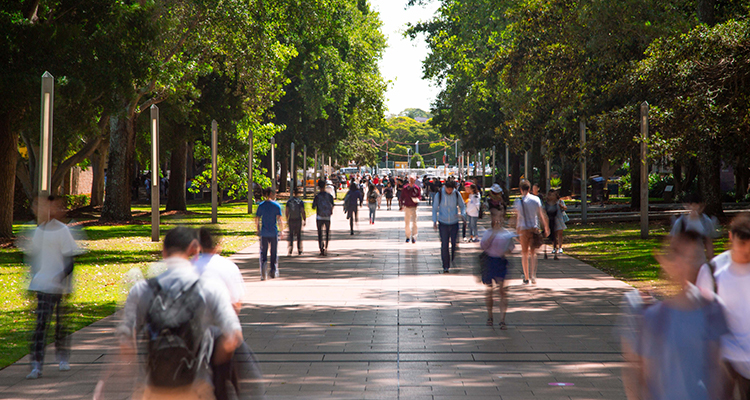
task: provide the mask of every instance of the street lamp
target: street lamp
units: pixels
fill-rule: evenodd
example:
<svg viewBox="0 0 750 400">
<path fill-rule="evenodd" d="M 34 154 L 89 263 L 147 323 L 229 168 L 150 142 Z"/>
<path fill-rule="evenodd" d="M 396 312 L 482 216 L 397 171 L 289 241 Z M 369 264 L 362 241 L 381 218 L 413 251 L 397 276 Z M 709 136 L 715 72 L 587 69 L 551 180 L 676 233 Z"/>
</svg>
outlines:
<svg viewBox="0 0 750 400">
<path fill-rule="evenodd" d="M 212 195 L 211 199 L 212 207 L 212 223 L 214 224 L 218 223 L 217 218 L 218 197 L 217 190 L 217 158 L 218 130 L 217 121 L 213 120 L 211 125 L 212 129 L 212 134 L 211 138 L 212 146 L 211 153 L 212 151 L 212 176 L 211 185 Z"/>
<path fill-rule="evenodd" d="M 48 196 L 51 191 L 51 153 L 53 130 L 54 83 L 54 78 L 49 72 L 45 72 L 42 76 L 41 117 L 41 135 L 40 139 L 41 151 L 39 163 L 39 196 Z"/>
<path fill-rule="evenodd" d="M 407 168 L 410 168 L 410 147 L 407 147 Z"/>
<path fill-rule="evenodd" d="M 159 206 L 159 176 L 158 172 L 159 164 L 159 109 L 155 104 L 150 107 L 152 150 L 152 163 L 151 167 L 152 171 L 151 188 L 151 208 L 152 242 L 159 242 L 160 223 Z"/>
<path fill-rule="evenodd" d="M 417 153 L 418 155 L 419 151 L 419 141 L 416 141 L 415 144 L 416 146 L 415 153 Z"/>
</svg>

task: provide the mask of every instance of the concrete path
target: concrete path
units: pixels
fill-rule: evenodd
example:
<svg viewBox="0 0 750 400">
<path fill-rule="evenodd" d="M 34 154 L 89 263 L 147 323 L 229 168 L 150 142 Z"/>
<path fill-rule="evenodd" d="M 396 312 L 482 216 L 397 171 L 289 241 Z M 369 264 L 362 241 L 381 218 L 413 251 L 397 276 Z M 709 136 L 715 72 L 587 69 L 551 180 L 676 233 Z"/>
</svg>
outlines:
<svg viewBox="0 0 750 400">
<path fill-rule="evenodd" d="M 264 374 L 267 399 L 557 399 L 625 399 L 619 372 L 623 361 L 613 332 L 621 296 L 630 286 L 566 255 L 559 260 L 540 260 L 538 285 L 522 285 L 520 259 L 514 255 L 509 283 L 508 331 L 485 326 L 484 290 L 471 273 L 478 253 L 476 244 L 461 244 L 457 259 L 458 269 L 442 275 L 438 235 L 433 229 L 428 207 L 419 207 L 419 236 L 416 244 L 404 243 L 402 212 L 379 210 L 375 226 L 367 223 L 367 207 L 360 209 L 360 223 L 352 237 L 340 208 L 336 208 L 328 257 L 318 256 L 314 219 L 305 229 L 304 255 L 286 257 L 286 242 L 281 247 L 280 279 L 259 281 L 257 244 L 233 256 L 245 275 L 247 295 L 241 318 L 247 343 L 255 351 Z M 48 364 L 43 379 L 27 382 L 28 357 L 0 372 L 0 399 L 88 399 L 104 371 L 118 370 L 112 333 L 114 318 L 107 318 L 73 335 L 72 371 L 60 372 Z M 124 387 L 117 398 L 128 398 L 128 389 Z M 54 361 L 52 347 L 46 359 Z"/>
</svg>

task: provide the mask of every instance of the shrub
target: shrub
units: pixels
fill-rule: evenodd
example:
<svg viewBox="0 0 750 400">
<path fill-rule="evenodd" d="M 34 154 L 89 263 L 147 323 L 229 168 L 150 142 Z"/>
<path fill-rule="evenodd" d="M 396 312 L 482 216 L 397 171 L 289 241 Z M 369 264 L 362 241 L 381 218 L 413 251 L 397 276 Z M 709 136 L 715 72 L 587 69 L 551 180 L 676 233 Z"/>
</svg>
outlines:
<svg viewBox="0 0 750 400">
<path fill-rule="evenodd" d="M 63 195 L 65 202 L 67 208 L 72 210 L 73 209 L 85 207 L 90 205 L 90 195 L 86 194 L 80 195 Z"/>
</svg>

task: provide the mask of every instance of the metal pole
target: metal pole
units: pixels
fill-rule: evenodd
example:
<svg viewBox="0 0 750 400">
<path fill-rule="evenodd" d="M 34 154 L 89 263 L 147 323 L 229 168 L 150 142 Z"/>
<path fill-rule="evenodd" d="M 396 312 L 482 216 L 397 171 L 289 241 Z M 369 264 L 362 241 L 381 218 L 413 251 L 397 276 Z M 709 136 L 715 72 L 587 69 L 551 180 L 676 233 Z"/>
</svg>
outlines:
<svg viewBox="0 0 750 400">
<path fill-rule="evenodd" d="M 304 145 L 303 150 L 303 198 L 307 199 L 307 147 L 308 146 Z"/>
<path fill-rule="evenodd" d="M 40 147 L 40 156 L 38 162 L 38 190 L 40 197 L 48 196 L 52 193 L 51 182 L 53 123 L 54 95 L 54 78 L 49 72 L 45 72 L 42 76 L 41 97 L 41 114 Z"/>
<path fill-rule="evenodd" d="M 290 148 L 290 190 L 289 195 L 290 193 L 290 199 L 293 195 L 294 189 L 296 186 L 296 180 L 297 176 L 295 169 L 295 165 L 294 161 L 295 155 L 295 145 L 292 141 Z"/>
<path fill-rule="evenodd" d="M 546 176 L 546 192 L 549 192 L 551 189 L 550 167 L 550 162 L 549 155 L 547 155 L 546 164 L 546 172 L 545 170 Z"/>
<path fill-rule="evenodd" d="M 525 150 L 524 157 L 524 178 L 531 184 L 531 180 L 529 176 L 529 152 Z"/>
<path fill-rule="evenodd" d="M 212 140 L 211 138 L 212 146 L 212 170 L 211 189 L 212 193 L 211 197 L 212 211 L 212 223 L 215 224 L 218 222 L 217 217 L 218 197 L 217 186 L 217 163 L 218 159 L 217 155 L 218 137 L 218 132 L 217 121 L 213 119 L 212 124 Z"/>
<path fill-rule="evenodd" d="M 492 166 L 491 170 L 492 176 L 491 180 L 493 184 L 495 182 L 495 178 L 497 174 L 496 167 L 496 145 L 493 145 L 492 152 Z"/>
<path fill-rule="evenodd" d="M 648 218 L 648 172 L 647 151 L 648 129 L 649 107 L 648 103 L 644 101 L 641 105 L 641 137 L 642 141 L 641 146 L 641 178 L 640 186 L 641 205 L 640 203 L 641 211 L 640 215 L 641 223 L 641 238 L 644 239 L 648 238 L 649 233 Z"/>
<path fill-rule="evenodd" d="M 482 189 L 485 185 L 486 169 L 486 153 L 485 149 L 482 149 L 480 155 L 481 153 L 481 166 L 482 176 L 481 183 Z"/>
<path fill-rule="evenodd" d="M 249 143 L 248 166 L 248 214 L 252 214 L 253 212 L 254 195 L 253 168 L 253 132 L 251 129 L 249 132 Z"/>
<path fill-rule="evenodd" d="M 315 149 L 314 154 L 314 164 L 313 166 L 314 170 L 313 174 L 314 180 L 314 185 L 313 192 L 317 194 L 317 184 L 319 179 L 322 179 L 322 176 L 319 177 L 318 174 L 319 174 L 318 167 L 319 164 L 318 151 L 319 150 Z"/>
<path fill-rule="evenodd" d="M 510 180 L 509 159 L 509 147 L 507 143 L 506 142 L 505 151 L 505 173 L 506 189 L 509 194 L 510 188 Z"/>
<path fill-rule="evenodd" d="M 271 187 L 275 192 L 276 190 L 276 138 L 271 138 Z"/>
<path fill-rule="evenodd" d="M 151 167 L 152 171 L 151 202 L 151 214 L 152 236 L 152 242 L 159 242 L 160 236 L 159 194 L 159 110 L 156 105 L 152 105 L 150 109 L 152 140 L 152 160 Z"/>
<path fill-rule="evenodd" d="M 579 123 L 581 147 L 581 219 L 582 223 L 587 223 L 587 189 L 586 152 L 585 146 L 586 144 L 586 124 L 585 119 L 582 118 Z"/>
</svg>

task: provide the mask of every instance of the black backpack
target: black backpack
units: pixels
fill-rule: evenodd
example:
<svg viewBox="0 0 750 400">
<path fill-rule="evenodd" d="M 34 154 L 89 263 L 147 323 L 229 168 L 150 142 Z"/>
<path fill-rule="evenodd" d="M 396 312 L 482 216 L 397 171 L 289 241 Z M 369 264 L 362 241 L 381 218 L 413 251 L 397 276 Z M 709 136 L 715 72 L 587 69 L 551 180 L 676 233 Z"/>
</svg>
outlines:
<svg viewBox="0 0 750 400">
<path fill-rule="evenodd" d="M 146 280 L 153 293 L 146 317 L 147 339 L 147 368 L 150 384 L 159 387 L 178 387 L 190 385 L 195 379 L 201 363 L 199 355 L 203 338 L 204 329 L 201 325 L 200 317 L 206 304 L 198 292 L 198 280 L 182 289 L 177 296 L 171 295 L 162 289 L 156 278 Z"/>
<path fill-rule="evenodd" d="M 288 220 L 300 220 L 302 217 L 302 211 L 303 203 L 299 199 L 293 198 L 287 202 L 288 216 Z"/>
<path fill-rule="evenodd" d="M 323 217 L 330 217 L 332 213 L 333 209 L 333 203 L 329 199 L 330 194 L 326 192 L 321 192 L 316 195 L 317 197 L 317 205 L 316 203 L 317 210 L 317 214 Z"/>
</svg>

